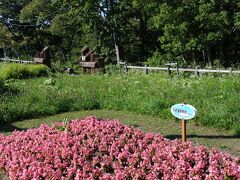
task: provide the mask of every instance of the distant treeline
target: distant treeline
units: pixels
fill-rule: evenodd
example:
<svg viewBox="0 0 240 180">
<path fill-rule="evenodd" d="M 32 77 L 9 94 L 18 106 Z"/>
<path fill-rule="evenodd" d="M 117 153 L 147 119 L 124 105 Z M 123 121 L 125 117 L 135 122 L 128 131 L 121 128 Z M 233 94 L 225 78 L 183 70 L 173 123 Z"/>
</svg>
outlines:
<svg viewBox="0 0 240 180">
<path fill-rule="evenodd" d="M 50 45 L 52 57 L 55 61 L 64 64 L 67 62 L 75 62 L 79 60 L 80 50 L 83 46 L 87 45 L 102 55 L 105 59 L 107 63 L 116 63 L 116 52 L 115 47 L 119 47 L 121 60 L 136 64 L 139 63 L 146 63 L 157 66 L 165 64 L 167 62 L 177 62 L 183 66 L 187 65 L 220 66 L 228 67 L 231 66 L 237 66 L 240 62 L 240 1 L 230 0 L 161 0 L 157 1 L 153 0 L 84 0 L 80 1 L 72 0 L 0 0 L 0 54 L 3 56 L 27 58 L 33 56 L 37 50 L 41 50 L 43 46 Z"/>
</svg>

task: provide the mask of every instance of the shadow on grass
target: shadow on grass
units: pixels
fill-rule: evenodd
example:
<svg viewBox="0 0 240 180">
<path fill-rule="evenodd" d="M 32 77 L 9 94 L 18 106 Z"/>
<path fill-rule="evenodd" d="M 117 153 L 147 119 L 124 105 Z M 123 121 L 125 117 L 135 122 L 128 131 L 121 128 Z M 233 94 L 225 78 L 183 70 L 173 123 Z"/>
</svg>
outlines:
<svg viewBox="0 0 240 180">
<path fill-rule="evenodd" d="M 239 139 L 240 137 L 240 135 L 187 135 L 187 138 L 197 138 L 212 139 Z M 171 140 L 177 139 L 180 139 L 181 137 L 181 135 L 167 135 L 165 136 L 164 137 Z"/>
<path fill-rule="evenodd" d="M 20 128 L 15 126 L 11 124 L 0 124 L 0 133 L 9 133 L 15 131 L 13 130 L 21 131 L 28 130 L 25 128 Z"/>
</svg>

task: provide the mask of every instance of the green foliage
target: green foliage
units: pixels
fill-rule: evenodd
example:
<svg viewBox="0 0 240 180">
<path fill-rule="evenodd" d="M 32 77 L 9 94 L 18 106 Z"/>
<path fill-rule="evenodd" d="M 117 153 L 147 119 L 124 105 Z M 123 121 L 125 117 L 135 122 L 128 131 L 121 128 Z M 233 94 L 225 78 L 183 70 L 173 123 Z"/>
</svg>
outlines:
<svg viewBox="0 0 240 180">
<path fill-rule="evenodd" d="M 5 93 L 6 89 L 6 87 L 3 81 L 1 79 L 0 81 L 0 94 L 1 94 Z"/>
<path fill-rule="evenodd" d="M 167 61 L 173 62 L 177 61 L 181 64 L 191 65 L 195 64 L 207 66 L 214 66 L 214 60 L 219 60 L 221 66 L 227 67 L 239 64 L 240 28 L 240 7 L 239 2 L 226 0 L 224 1 L 214 0 L 210 1 L 202 0 L 157 1 L 147 0 L 86 0 L 82 1 L 70 0 L 54 0 L 50 1 L 46 0 L 20 0 L 16 1 L 8 0 L 3 0 L 0 9 L 1 14 L 0 31 L 0 47 L 4 48 L 4 53 L 0 53 L 10 57 L 15 57 L 28 58 L 47 45 L 51 45 L 52 59 L 54 63 L 59 62 L 63 65 L 79 61 L 80 51 L 83 46 L 87 45 L 96 52 L 101 54 L 104 58 L 107 64 L 116 64 L 116 57 L 115 44 L 122 48 L 125 56 L 121 59 L 133 64 L 149 61 L 148 64 L 157 65 L 162 65 Z"/>
<path fill-rule="evenodd" d="M 115 74 L 116 75 L 122 72 L 123 72 L 123 68 L 120 66 L 124 66 L 122 65 L 114 65 L 110 64 L 105 66 L 105 70 L 106 74 L 111 75 Z"/>
<path fill-rule="evenodd" d="M 189 64 L 193 63 L 193 61 L 197 61 L 198 64 L 201 63 L 213 65 L 214 59 L 219 59 L 222 65 L 226 67 L 232 65 L 230 60 L 230 52 L 234 51 L 232 58 L 236 59 L 234 61 L 236 64 L 238 53 L 234 50 L 236 47 L 239 31 L 237 30 L 238 24 L 239 8 L 236 1 L 201 1 L 196 0 L 190 1 L 180 0 L 182 1 L 171 1 L 161 4 L 157 13 L 151 19 L 151 28 L 164 32 L 159 37 L 159 41 L 161 45 L 160 53 L 170 55 L 173 57 L 172 61 L 176 61 L 179 55 L 183 57 L 179 61 L 185 61 Z"/>
<path fill-rule="evenodd" d="M 50 71 L 48 67 L 45 65 L 33 65 L 15 64 L 6 64 L 0 67 L 0 79 L 4 80 L 11 79 L 21 79 L 35 77 L 47 76 L 48 75 Z"/>
<path fill-rule="evenodd" d="M 52 78 L 48 79 L 43 82 L 43 85 L 49 85 L 54 86 L 56 84 L 56 80 Z"/>
<path fill-rule="evenodd" d="M 156 66 L 160 67 L 165 66 L 166 62 L 167 63 L 173 62 L 174 57 L 170 54 L 162 54 L 159 52 L 155 52 L 152 57 L 151 57 L 147 59 L 147 63 L 145 64 L 148 64 L 150 66 Z"/>
<path fill-rule="evenodd" d="M 141 73 L 133 73 L 129 72 L 127 76 L 123 75 L 83 76 L 61 76 L 53 79 L 54 83 L 46 84 L 46 78 L 31 79 L 18 82 L 9 82 L 8 87 L 17 88 L 21 96 L 14 94 L 10 96 L 1 96 L 0 111 L 0 121 L 2 122 L 19 120 L 47 115 L 57 114 L 62 112 L 83 110 L 100 109 L 107 109 L 129 111 L 142 114 L 158 116 L 167 119 L 174 119 L 170 112 L 170 108 L 173 104 L 183 102 L 191 104 L 197 108 L 198 112 L 198 116 L 193 122 L 204 124 L 203 125 L 222 129 L 231 130 L 238 134 L 240 125 L 239 119 L 239 115 L 240 110 L 238 105 L 240 101 L 239 96 L 240 86 L 239 77 L 218 77 L 214 78 L 210 77 L 192 78 L 168 78 L 160 74 L 149 74 L 148 76 Z"/>
</svg>

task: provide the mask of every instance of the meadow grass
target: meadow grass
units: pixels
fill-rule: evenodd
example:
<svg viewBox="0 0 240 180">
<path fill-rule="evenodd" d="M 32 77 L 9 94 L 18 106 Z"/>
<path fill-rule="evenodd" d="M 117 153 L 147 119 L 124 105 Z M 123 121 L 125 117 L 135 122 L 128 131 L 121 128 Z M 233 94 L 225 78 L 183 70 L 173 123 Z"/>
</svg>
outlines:
<svg viewBox="0 0 240 180">
<path fill-rule="evenodd" d="M 28 78 L 45 76 L 49 74 L 50 70 L 46 65 L 40 64 L 20 64 L 16 63 L 8 64 L 1 63 L 0 66 L 0 78 L 1 80 L 14 79 L 23 79 Z"/>
<path fill-rule="evenodd" d="M 194 121 L 197 124 L 202 124 L 206 126 L 231 131 L 235 134 L 240 134 L 240 84 L 239 77 L 235 76 L 223 77 L 178 78 L 174 77 L 171 78 L 161 74 L 152 73 L 148 75 L 141 73 L 130 73 L 119 75 L 84 75 L 74 76 L 60 75 L 50 78 L 39 78 L 23 80 L 13 80 L 4 84 L 10 89 L 14 89 L 14 91 L 4 92 L 0 97 L 1 101 L 0 106 L 0 122 L 8 122 L 43 116 L 50 115 L 71 111 L 99 109 L 118 110 L 159 117 L 163 119 L 172 119 L 173 117 L 170 112 L 170 107 L 174 104 L 182 102 L 188 103 L 196 107 L 198 114 Z"/>
</svg>

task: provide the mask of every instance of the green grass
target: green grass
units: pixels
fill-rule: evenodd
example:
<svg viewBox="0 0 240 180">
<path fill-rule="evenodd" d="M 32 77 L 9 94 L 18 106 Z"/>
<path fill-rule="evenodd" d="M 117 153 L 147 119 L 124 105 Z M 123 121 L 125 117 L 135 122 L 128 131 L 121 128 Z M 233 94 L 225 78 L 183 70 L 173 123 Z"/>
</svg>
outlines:
<svg viewBox="0 0 240 180">
<path fill-rule="evenodd" d="M 46 65 L 40 64 L 15 64 L 17 63 L 9 64 L 5 64 L 1 63 L 0 68 L 0 78 L 1 80 L 14 79 L 23 79 L 28 78 L 45 76 L 49 74 L 50 70 Z"/>
<path fill-rule="evenodd" d="M 181 140 L 181 121 L 173 119 L 168 119 L 168 120 L 157 117 L 136 114 L 129 112 L 123 111 L 101 110 L 94 110 L 90 111 L 84 111 L 72 112 L 64 113 L 52 116 L 26 120 L 12 123 L 8 123 L 4 125 L 0 126 L 0 132 L 7 134 L 11 133 L 15 129 L 20 130 L 24 130 L 35 127 L 39 127 L 41 123 L 51 125 L 56 122 L 62 121 L 66 118 L 69 120 L 74 119 L 78 119 L 93 115 L 99 118 L 110 119 L 119 119 L 123 123 L 148 132 L 160 133 L 167 138 L 172 139 L 177 139 Z M 229 153 L 236 156 L 240 156 L 240 142 L 239 144 L 240 137 L 232 134 L 225 131 L 217 131 L 216 129 L 203 127 L 194 123 L 195 119 L 188 122 L 187 127 L 187 133 L 188 137 L 187 140 L 192 142 L 196 145 L 204 145 L 210 148 L 215 147 L 221 150 Z"/>
<path fill-rule="evenodd" d="M 236 134 L 240 134 L 240 82 L 238 76 L 226 77 L 218 77 L 214 78 L 210 77 L 190 78 L 169 78 L 160 74 L 155 74 L 145 75 L 141 73 L 130 73 L 127 75 L 87 75 L 73 76 L 59 75 L 52 79 L 46 78 L 41 78 L 22 80 L 7 82 L 6 85 L 10 90 L 4 93 L 0 97 L 0 122 L 8 122 L 15 121 L 72 111 L 100 109 L 128 111 L 139 114 L 155 116 L 167 120 L 172 118 L 170 111 L 170 107 L 175 103 L 185 102 L 195 106 L 198 111 L 198 115 L 193 123 L 225 130 Z"/>
</svg>

